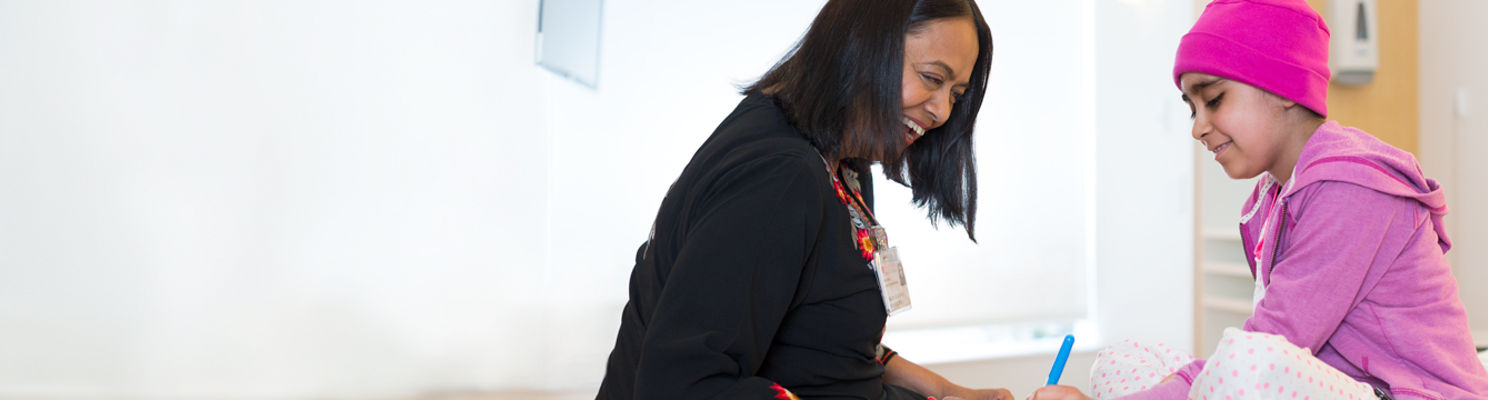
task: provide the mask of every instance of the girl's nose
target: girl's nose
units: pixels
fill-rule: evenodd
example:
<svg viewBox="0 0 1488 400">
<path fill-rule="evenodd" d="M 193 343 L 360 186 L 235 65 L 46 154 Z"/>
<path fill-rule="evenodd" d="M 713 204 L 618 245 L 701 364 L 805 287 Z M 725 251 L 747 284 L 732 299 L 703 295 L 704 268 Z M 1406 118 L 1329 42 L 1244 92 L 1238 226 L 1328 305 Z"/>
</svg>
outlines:
<svg viewBox="0 0 1488 400">
<path fill-rule="evenodd" d="M 1207 141 L 1203 138 L 1210 133 L 1210 126 L 1205 118 L 1201 115 L 1196 115 L 1192 126 L 1191 134 L 1194 139 L 1203 142 Z M 1207 142 L 1206 147 L 1207 149 Z"/>
</svg>

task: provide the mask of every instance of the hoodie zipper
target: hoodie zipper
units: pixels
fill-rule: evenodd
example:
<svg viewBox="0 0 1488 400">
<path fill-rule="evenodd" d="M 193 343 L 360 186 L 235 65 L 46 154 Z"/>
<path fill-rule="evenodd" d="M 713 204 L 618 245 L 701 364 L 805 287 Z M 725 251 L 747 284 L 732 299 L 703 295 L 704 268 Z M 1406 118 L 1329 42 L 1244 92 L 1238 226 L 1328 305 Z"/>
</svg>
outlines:
<svg viewBox="0 0 1488 400">
<path fill-rule="evenodd" d="M 1286 222 L 1286 214 L 1287 210 L 1284 202 L 1279 197 L 1277 206 L 1281 208 L 1279 212 L 1279 217 L 1277 221 L 1277 227 L 1275 236 L 1273 242 L 1273 252 L 1272 257 L 1267 264 L 1268 268 L 1265 277 L 1266 280 L 1264 284 L 1269 285 L 1271 274 L 1274 270 L 1274 265 L 1279 254 L 1280 242 L 1281 235 Z"/>
</svg>

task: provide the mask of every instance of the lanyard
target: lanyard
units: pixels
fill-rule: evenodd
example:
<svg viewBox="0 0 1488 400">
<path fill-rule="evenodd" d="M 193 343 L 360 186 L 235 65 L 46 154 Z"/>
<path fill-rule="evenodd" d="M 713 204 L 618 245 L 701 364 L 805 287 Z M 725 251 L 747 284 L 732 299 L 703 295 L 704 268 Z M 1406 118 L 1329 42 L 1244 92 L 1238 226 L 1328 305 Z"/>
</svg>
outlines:
<svg viewBox="0 0 1488 400">
<path fill-rule="evenodd" d="M 896 249 L 888 246 L 886 232 L 877 222 L 855 186 L 846 189 L 823 155 L 822 160 L 832 181 L 836 195 L 848 209 L 853 224 L 854 246 L 858 249 L 877 279 L 880 293 L 887 314 L 891 316 L 910 309 L 912 305 L 900 260 Z M 863 222 L 865 215 L 871 224 Z M 856 176 L 848 176 L 856 183 Z M 854 199 L 849 199 L 849 190 Z"/>
<path fill-rule="evenodd" d="M 855 247 L 861 250 L 863 258 L 873 262 L 875 250 L 888 248 L 886 232 L 866 206 L 866 202 L 862 200 L 861 194 L 855 189 L 844 185 L 836 172 L 832 170 L 828 161 L 822 156 L 824 167 L 831 178 L 837 197 L 847 208 L 852 219 Z"/>
<path fill-rule="evenodd" d="M 859 185 L 856 179 L 856 173 L 844 172 L 852 175 L 843 177 L 853 179 L 845 185 L 850 191 L 856 201 L 854 205 L 864 212 L 868 219 L 868 222 L 873 226 L 880 226 L 873 213 L 866 205 L 866 201 L 864 201 L 858 189 Z M 833 176 L 834 180 L 838 180 L 838 177 L 835 173 Z"/>
</svg>

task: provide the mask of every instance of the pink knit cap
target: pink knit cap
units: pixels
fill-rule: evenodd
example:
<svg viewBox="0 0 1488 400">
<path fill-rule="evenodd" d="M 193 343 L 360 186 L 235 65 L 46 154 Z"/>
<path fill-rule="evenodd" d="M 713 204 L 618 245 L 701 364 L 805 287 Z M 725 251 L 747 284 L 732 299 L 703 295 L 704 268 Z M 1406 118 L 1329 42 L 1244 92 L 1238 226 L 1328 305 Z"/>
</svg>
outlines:
<svg viewBox="0 0 1488 400">
<path fill-rule="evenodd" d="M 1296 102 L 1322 115 L 1327 116 L 1326 94 L 1331 75 L 1328 65 L 1329 29 L 1319 15 L 1303 0 L 1214 0 L 1208 5 L 1191 30 L 1181 39 L 1172 76 L 1182 90 L 1180 75 L 1186 72 L 1199 72 L 1231 79 L 1257 87 Z"/>
</svg>

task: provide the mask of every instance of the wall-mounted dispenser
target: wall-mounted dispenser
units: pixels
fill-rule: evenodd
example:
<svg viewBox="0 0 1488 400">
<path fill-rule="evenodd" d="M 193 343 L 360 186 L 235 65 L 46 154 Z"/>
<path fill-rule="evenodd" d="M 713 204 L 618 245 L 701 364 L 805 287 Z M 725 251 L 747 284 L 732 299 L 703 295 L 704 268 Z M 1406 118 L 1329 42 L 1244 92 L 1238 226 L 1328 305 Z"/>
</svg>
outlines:
<svg viewBox="0 0 1488 400">
<path fill-rule="evenodd" d="M 1334 82 L 1345 85 L 1361 85 L 1370 83 L 1379 64 L 1379 33 L 1375 0 L 1330 0 L 1328 4 L 1328 23 L 1331 32 L 1330 51 L 1330 66 Z"/>
<path fill-rule="evenodd" d="M 539 0 L 538 7 L 536 58 L 537 64 L 559 75 L 575 81 L 592 89 L 596 89 L 599 71 L 602 10 L 602 0 Z"/>
</svg>

